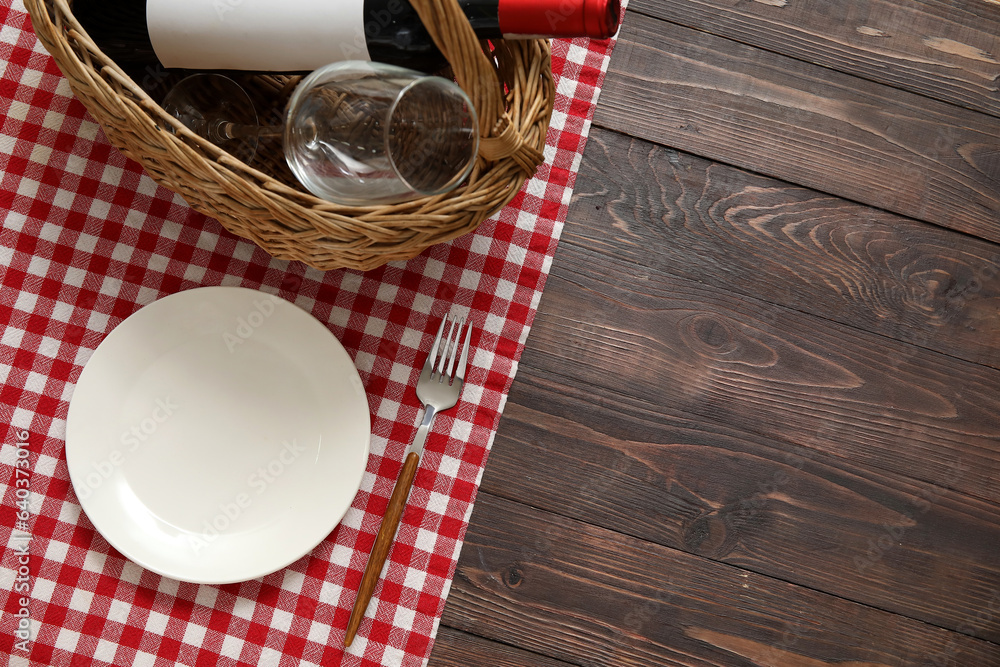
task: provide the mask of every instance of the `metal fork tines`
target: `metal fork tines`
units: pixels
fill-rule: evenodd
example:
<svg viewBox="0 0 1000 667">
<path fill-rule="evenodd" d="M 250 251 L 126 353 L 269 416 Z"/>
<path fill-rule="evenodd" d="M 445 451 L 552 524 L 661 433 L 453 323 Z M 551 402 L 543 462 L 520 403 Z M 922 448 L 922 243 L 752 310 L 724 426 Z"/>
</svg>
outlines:
<svg viewBox="0 0 1000 667">
<path fill-rule="evenodd" d="M 444 336 L 445 328 L 449 321 L 446 317 L 442 321 L 430 353 L 423 367 L 416 389 L 417 397 L 424 405 L 425 410 L 422 422 L 408 451 L 421 456 L 425 441 L 431 425 L 437 413 L 455 406 L 460 395 L 466 372 L 471 335 L 471 325 L 465 328 L 465 334 L 459 355 L 459 343 L 465 322 L 464 318 L 451 320 L 447 336 Z"/>
<path fill-rule="evenodd" d="M 345 646 L 350 646 L 367 608 L 393 541 L 419 462 L 427 436 L 437 413 L 454 407 L 457 403 L 463 387 L 471 341 L 471 324 L 465 325 L 465 319 L 449 316 L 442 320 L 430 352 L 423 366 L 416 388 L 417 397 L 424 406 L 424 416 L 406 456 L 391 496 L 364 573 L 345 634 Z"/>
</svg>

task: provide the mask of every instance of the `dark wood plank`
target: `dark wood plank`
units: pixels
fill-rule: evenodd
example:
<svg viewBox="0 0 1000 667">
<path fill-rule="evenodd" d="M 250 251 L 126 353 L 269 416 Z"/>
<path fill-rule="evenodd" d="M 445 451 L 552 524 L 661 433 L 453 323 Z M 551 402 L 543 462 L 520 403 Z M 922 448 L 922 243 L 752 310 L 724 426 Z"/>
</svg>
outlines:
<svg viewBox="0 0 1000 667">
<path fill-rule="evenodd" d="M 781 667 L 880 667 L 929 664 L 943 655 L 959 665 L 995 665 L 1000 661 L 1000 646 L 697 557 L 481 493 L 475 508 L 476 521 L 469 530 L 442 623 L 575 664 L 627 666 L 672 665 L 775 665 Z"/>
<path fill-rule="evenodd" d="M 1000 5 L 980 0 L 867 0 L 863 2 L 799 2 L 780 0 L 737 2 L 730 0 L 631 0 L 628 9 L 861 77 L 993 115 L 1000 115 L 997 79 L 1000 74 Z"/>
<path fill-rule="evenodd" d="M 630 13 L 623 25 L 594 121 L 598 125 L 839 196 L 996 241 L 1000 240 L 1000 156 L 995 118 L 642 15 Z"/>
<path fill-rule="evenodd" d="M 614 132 L 593 130 L 576 184 L 569 223 L 561 238 L 560 259 L 576 245 L 734 292 L 812 314 L 1000 369 L 1000 246 L 800 187 L 708 161 Z"/>
<path fill-rule="evenodd" d="M 533 350 L 545 350 L 549 367 L 596 396 L 614 396 L 653 409 L 666 405 L 690 415 L 775 439 L 789 438 L 812 449 L 849 460 L 859 467 L 881 470 L 995 502 L 1000 501 L 1000 462 L 996 454 L 1000 440 L 1000 372 L 752 299 L 731 296 L 719 289 L 665 274 L 616 257 L 582 252 L 561 256 L 546 284 L 545 307 L 532 326 L 532 344 L 525 352 L 522 365 L 536 364 Z M 955 464 L 966 471 L 957 476 L 948 471 Z"/>
<path fill-rule="evenodd" d="M 594 402 L 574 380 L 564 378 L 543 346 L 526 359 L 525 377 L 514 385 L 504 415 L 504 428 L 495 443 L 481 487 L 484 491 L 628 535 L 954 630 L 965 626 L 970 616 L 993 605 L 997 613 L 977 626 L 974 636 L 1000 642 L 1000 507 L 929 485 L 864 470 L 847 460 L 821 454 L 786 441 L 772 441 L 678 414 L 669 404 L 641 406 L 609 396 Z"/>
<path fill-rule="evenodd" d="M 491 454 L 431 663 L 455 664 L 692 665 L 797 667 L 1000 666 L 1000 245 L 1000 94 L 1000 2 L 963 0 L 867 0 L 863 4 L 712 0 L 632 0 L 598 110 L 592 135 L 563 237 Z"/>
<path fill-rule="evenodd" d="M 440 627 L 428 665 L 434 667 L 569 667 L 573 664 L 564 662 L 526 651 L 494 641 L 446 627 Z"/>
</svg>

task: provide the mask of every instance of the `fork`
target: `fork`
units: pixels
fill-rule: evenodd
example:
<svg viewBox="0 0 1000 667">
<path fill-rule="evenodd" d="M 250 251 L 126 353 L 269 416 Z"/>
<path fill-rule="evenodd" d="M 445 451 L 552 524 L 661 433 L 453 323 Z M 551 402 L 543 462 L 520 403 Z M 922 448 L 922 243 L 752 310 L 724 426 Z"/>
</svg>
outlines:
<svg viewBox="0 0 1000 667">
<path fill-rule="evenodd" d="M 364 572 L 348 624 L 344 642 L 345 648 L 350 646 L 366 611 L 391 546 L 417 471 L 424 444 L 436 414 L 455 406 L 461 393 L 467 365 L 471 336 L 471 323 L 466 327 L 459 357 L 459 344 L 465 319 L 448 316 L 442 320 L 431 350 L 425 362 L 416 386 L 417 397 L 424 406 L 424 416 L 406 456 L 392 493 Z M 450 322 L 448 333 L 445 337 L 446 324 Z"/>
</svg>

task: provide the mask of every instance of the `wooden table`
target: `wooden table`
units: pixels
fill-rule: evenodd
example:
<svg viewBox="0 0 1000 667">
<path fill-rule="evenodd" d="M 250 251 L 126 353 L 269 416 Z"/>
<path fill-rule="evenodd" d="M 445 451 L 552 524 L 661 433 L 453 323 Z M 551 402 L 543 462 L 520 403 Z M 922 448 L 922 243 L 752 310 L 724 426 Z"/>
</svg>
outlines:
<svg viewBox="0 0 1000 667">
<path fill-rule="evenodd" d="M 1000 3 L 995 0 L 857 0 L 632 0 L 608 74 L 565 229 L 489 461 L 430 665 L 459 667 L 673 665 L 845 667 L 1000 665 Z"/>
</svg>

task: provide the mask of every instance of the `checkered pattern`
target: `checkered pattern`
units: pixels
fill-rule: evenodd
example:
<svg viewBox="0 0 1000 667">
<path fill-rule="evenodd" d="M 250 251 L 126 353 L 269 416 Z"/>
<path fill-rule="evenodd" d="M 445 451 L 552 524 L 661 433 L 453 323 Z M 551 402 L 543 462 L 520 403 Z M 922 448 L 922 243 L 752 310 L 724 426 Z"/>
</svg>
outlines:
<svg viewBox="0 0 1000 667">
<path fill-rule="evenodd" d="M 53 61 L 37 43 L 22 5 L 0 7 L 0 213 L 0 521 L 4 549 L 0 562 L 0 654 L 10 654 L 15 665 L 422 665 L 428 659 L 489 449 L 556 248 L 612 45 L 556 41 L 553 62 L 558 94 L 543 165 L 513 202 L 475 233 L 430 249 L 415 259 L 366 272 L 310 270 L 299 263 L 275 260 L 247 241 L 236 238 L 146 177 L 139 167 L 114 150 L 71 92 Z M 64 451 L 67 405 L 84 364 L 107 333 L 136 310 L 168 294 L 202 285 L 239 285 L 282 296 L 323 321 L 351 353 L 366 387 L 373 418 L 372 450 L 361 489 L 341 525 L 311 553 L 285 569 L 258 580 L 223 586 L 194 585 L 163 578 L 130 562 L 106 543 L 83 513 L 69 481 Z M 353 646 L 345 654 L 341 646 L 350 608 L 404 454 L 421 415 L 413 387 L 439 320 L 454 303 L 468 308 L 475 326 L 473 358 L 460 405 L 436 419 L 385 574 Z M 17 614 L 27 596 L 31 639 L 19 645 Z M 18 464 L 18 440 L 24 435 L 29 455 Z"/>
</svg>

